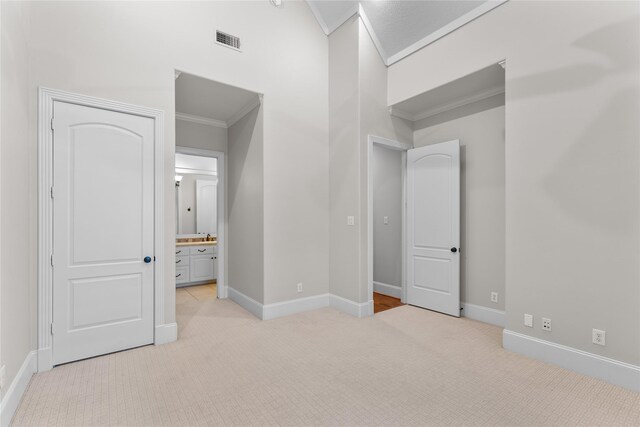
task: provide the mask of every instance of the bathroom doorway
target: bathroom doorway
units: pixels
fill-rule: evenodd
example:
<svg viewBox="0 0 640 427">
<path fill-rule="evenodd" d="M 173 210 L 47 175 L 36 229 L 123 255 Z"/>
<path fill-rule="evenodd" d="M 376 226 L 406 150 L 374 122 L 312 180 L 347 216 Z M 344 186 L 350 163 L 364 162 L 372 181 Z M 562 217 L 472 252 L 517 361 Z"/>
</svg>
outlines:
<svg viewBox="0 0 640 427">
<path fill-rule="evenodd" d="M 251 222 L 253 211 L 243 203 L 249 194 L 251 178 L 257 167 L 251 154 L 262 146 L 262 95 L 254 92 L 184 72 L 175 71 L 175 131 L 176 143 L 175 166 L 175 265 L 176 301 L 178 305 L 228 298 L 230 283 L 253 283 L 242 275 L 249 270 L 247 263 L 256 247 L 253 243 L 247 221 Z"/>
</svg>

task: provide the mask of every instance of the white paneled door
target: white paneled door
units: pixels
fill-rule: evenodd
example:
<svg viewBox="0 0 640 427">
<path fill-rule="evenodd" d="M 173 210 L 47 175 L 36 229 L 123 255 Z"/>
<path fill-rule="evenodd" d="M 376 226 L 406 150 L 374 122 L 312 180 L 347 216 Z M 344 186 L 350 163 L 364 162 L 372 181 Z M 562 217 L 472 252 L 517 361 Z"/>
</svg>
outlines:
<svg viewBox="0 0 640 427">
<path fill-rule="evenodd" d="M 216 235 L 217 231 L 217 181 L 200 179 L 196 181 L 196 233 L 201 234 L 207 234 Z"/>
<path fill-rule="evenodd" d="M 459 282 L 460 256 L 459 246 L 460 236 L 460 156 L 459 140 L 446 142 L 408 150 L 407 161 L 407 303 L 455 316 L 460 317 L 460 286 Z"/>
<path fill-rule="evenodd" d="M 153 343 L 154 337 L 154 275 L 153 271 L 154 253 L 154 121 L 150 118 L 55 101 L 53 127 L 53 265 L 53 365 Z"/>
</svg>

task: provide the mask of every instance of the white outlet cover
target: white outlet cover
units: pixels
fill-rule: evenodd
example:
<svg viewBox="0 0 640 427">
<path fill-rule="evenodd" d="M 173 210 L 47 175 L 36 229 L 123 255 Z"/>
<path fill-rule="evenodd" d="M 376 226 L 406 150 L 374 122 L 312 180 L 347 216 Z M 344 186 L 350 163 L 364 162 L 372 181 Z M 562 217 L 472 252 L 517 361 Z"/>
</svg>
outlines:
<svg viewBox="0 0 640 427">
<path fill-rule="evenodd" d="M 605 346 L 606 344 L 606 331 L 596 329 L 592 329 L 592 342 L 595 344 Z"/>
<path fill-rule="evenodd" d="M 542 329 L 547 331 L 551 331 L 551 319 L 547 318 L 542 318 Z"/>
<path fill-rule="evenodd" d="M 491 301 L 495 303 L 498 303 L 498 293 L 496 292 L 491 292 Z"/>
<path fill-rule="evenodd" d="M 350 226 L 354 226 L 355 223 L 354 216 L 348 216 L 347 219 L 347 225 Z"/>
<path fill-rule="evenodd" d="M 389 220 L 388 216 L 384 216 L 383 219 L 383 223 L 384 225 L 388 225 L 389 224 Z"/>
<path fill-rule="evenodd" d="M 533 327 L 533 315 L 529 314 L 524 314 L 524 325 L 528 327 Z"/>
</svg>

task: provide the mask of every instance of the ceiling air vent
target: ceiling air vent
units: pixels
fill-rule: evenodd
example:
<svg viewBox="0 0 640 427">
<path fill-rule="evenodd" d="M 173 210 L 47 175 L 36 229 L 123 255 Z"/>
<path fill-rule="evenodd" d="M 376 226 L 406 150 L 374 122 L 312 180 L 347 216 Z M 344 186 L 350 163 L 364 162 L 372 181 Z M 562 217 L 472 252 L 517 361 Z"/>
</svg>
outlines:
<svg viewBox="0 0 640 427">
<path fill-rule="evenodd" d="M 218 30 L 216 32 L 216 41 L 217 43 L 231 48 L 240 51 L 240 38 L 226 33 Z"/>
</svg>

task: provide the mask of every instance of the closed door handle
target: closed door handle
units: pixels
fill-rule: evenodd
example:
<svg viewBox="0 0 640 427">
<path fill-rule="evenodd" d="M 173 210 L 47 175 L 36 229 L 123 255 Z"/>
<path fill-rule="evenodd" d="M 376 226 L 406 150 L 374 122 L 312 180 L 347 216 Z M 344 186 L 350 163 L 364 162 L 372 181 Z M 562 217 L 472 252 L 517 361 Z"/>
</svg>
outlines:
<svg viewBox="0 0 640 427">
<path fill-rule="evenodd" d="M 206 249 L 201 250 L 199 249 L 198 248 L 198 252 L 202 252 L 200 253 L 205 252 L 206 252 Z"/>
<path fill-rule="evenodd" d="M 179 259 L 181 260 L 177 260 L 176 263 L 177 264 L 181 262 L 183 260 Z"/>
<path fill-rule="evenodd" d="M 458 250 L 457 248 L 453 247 L 450 249 L 452 253 L 456 253 Z"/>
<path fill-rule="evenodd" d="M 150 256 L 146 256 L 144 259 L 145 264 L 146 263 L 150 263 L 152 259 L 151 258 Z"/>
<path fill-rule="evenodd" d="M 180 250 L 176 252 L 176 255 L 181 253 L 181 250 Z"/>
<path fill-rule="evenodd" d="M 181 273 L 180 273 L 176 275 L 176 279 L 177 278 L 181 276 Z"/>
</svg>

